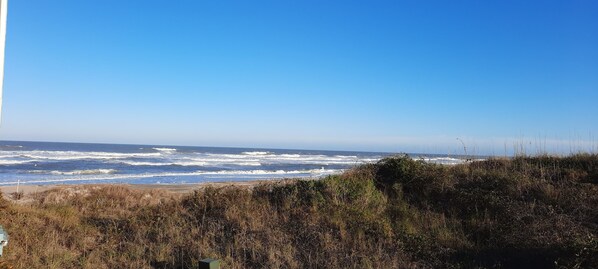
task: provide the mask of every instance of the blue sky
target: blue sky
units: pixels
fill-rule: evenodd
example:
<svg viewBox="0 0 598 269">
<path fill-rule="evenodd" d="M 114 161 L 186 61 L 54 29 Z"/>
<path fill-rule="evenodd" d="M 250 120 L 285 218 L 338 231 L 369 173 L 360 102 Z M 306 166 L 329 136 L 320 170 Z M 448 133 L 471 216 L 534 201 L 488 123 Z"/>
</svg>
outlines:
<svg viewBox="0 0 598 269">
<path fill-rule="evenodd" d="M 3 118 L 0 139 L 12 140 L 62 141 L 181 145 L 228 146 L 452 153 L 463 150 L 457 136 L 478 154 L 502 154 L 522 145 L 551 151 L 598 150 L 598 4 L 594 1 L 409 1 L 144 1 L 19 0 L 9 2 Z"/>
</svg>

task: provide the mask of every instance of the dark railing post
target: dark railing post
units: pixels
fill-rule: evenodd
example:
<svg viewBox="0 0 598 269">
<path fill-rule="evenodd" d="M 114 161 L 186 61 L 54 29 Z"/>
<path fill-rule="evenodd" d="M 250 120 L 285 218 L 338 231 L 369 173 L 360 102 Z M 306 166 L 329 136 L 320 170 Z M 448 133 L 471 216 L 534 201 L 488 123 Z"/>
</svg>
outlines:
<svg viewBox="0 0 598 269">
<path fill-rule="evenodd" d="M 205 260 L 201 260 L 199 265 L 199 269 L 220 269 L 220 262 L 219 260 L 211 259 L 203 259 Z"/>
</svg>

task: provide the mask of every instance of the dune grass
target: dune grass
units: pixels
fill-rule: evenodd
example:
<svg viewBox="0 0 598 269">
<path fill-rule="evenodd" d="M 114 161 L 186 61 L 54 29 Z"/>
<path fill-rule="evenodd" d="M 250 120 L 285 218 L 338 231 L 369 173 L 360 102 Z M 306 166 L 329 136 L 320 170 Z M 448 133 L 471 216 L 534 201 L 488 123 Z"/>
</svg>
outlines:
<svg viewBox="0 0 598 269">
<path fill-rule="evenodd" d="M 595 268 L 598 264 L 598 155 L 581 154 L 568 157 L 519 157 L 512 159 L 496 159 L 453 166 L 433 165 L 401 156 L 384 159 L 377 163 L 359 166 L 343 174 L 312 181 L 301 180 L 284 183 L 263 184 L 251 189 L 238 187 L 210 188 L 177 197 L 162 191 L 137 191 L 118 186 L 87 187 L 65 190 L 53 190 L 35 195 L 31 204 L 17 205 L 0 198 L 0 222 L 10 234 L 11 241 L 0 260 L 16 268 L 197 268 L 199 260 L 208 257 L 221 259 L 223 268 Z"/>
</svg>

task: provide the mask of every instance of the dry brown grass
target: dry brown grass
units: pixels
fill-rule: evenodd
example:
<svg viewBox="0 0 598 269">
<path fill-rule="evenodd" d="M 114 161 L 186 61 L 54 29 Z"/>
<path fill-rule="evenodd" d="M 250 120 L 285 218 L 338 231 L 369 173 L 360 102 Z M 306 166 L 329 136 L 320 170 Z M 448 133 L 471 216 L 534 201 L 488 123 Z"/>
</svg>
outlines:
<svg viewBox="0 0 598 269">
<path fill-rule="evenodd" d="M 428 164 L 402 157 L 385 159 L 374 165 L 363 165 L 341 175 L 314 181 L 298 181 L 260 185 L 252 189 L 235 187 L 207 188 L 185 195 L 175 195 L 162 191 L 139 191 L 120 186 L 82 186 L 52 190 L 28 196 L 28 204 L 16 204 L 0 198 L 0 222 L 10 234 L 11 241 L 2 260 L 17 268 L 197 268 L 199 260 L 208 257 L 222 259 L 223 268 L 427 268 L 437 267 L 468 268 L 474 267 L 489 268 L 594 268 L 598 262 L 598 155 L 576 155 L 567 158 L 543 157 L 489 160 L 451 167 Z"/>
</svg>

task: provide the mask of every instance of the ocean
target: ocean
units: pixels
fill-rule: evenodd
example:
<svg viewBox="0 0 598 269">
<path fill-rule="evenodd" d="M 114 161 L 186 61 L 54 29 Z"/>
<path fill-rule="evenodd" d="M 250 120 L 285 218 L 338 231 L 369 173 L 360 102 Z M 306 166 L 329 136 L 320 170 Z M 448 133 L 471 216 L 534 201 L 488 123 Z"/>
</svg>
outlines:
<svg viewBox="0 0 598 269">
<path fill-rule="evenodd" d="M 104 144 L 36 142 L 0 141 L 0 185 L 8 185 L 25 184 L 29 185 L 118 183 L 137 184 L 185 184 L 207 182 L 240 181 L 291 178 L 315 178 L 338 173 L 360 164 L 376 162 L 382 158 L 392 155 L 391 153 L 335 151 L 207 147 Z M 463 157 L 453 156 L 412 154 L 412 157 L 435 163 L 454 164 L 463 162 Z"/>
</svg>

